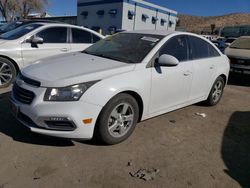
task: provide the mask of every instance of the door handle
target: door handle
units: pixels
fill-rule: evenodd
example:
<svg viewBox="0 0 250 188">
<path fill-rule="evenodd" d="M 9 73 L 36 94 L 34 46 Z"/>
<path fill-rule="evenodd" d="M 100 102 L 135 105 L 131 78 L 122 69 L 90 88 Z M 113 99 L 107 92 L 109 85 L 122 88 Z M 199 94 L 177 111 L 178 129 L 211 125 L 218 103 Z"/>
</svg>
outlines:
<svg viewBox="0 0 250 188">
<path fill-rule="evenodd" d="M 193 73 L 190 71 L 186 71 L 185 73 L 184 71 L 184 76 L 189 76 Z"/>
<path fill-rule="evenodd" d="M 212 65 L 208 68 L 212 70 L 213 68 L 214 70 L 214 67 L 216 66 Z"/>
<path fill-rule="evenodd" d="M 64 52 L 68 52 L 70 50 L 67 48 L 62 48 L 61 51 Z"/>
</svg>

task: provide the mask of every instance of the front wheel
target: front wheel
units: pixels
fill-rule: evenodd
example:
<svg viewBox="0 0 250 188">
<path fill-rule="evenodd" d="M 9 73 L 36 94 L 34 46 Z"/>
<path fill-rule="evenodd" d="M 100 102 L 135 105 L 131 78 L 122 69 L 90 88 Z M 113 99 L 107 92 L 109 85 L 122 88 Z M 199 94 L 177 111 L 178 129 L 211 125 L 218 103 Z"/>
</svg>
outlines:
<svg viewBox="0 0 250 188">
<path fill-rule="evenodd" d="M 5 88 L 9 86 L 13 81 L 15 78 L 17 73 L 15 67 L 12 62 L 7 59 L 3 58 L 0 57 L 0 88 Z"/>
<path fill-rule="evenodd" d="M 125 94 L 119 94 L 112 99 L 111 99 L 103 109 L 99 117 L 97 122 L 96 135 L 103 143 L 108 144 L 110 145 L 119 143 L 125 140 L 131 135 L 134 130 L 138 120 L 139 116 L 139 108 L 137 102 L 131 95 Z"/>
<path fill-rule="evenodd" d="M 223 78 L 222 77 L 218 77 L 214 83 L 211 90 L 209 95 L 207 101 L 206 101 L 209 106 L 213 106 L 217 104 L 218 104 L 222 97 L 225 85 L 225 82 Z"/>
</svg>

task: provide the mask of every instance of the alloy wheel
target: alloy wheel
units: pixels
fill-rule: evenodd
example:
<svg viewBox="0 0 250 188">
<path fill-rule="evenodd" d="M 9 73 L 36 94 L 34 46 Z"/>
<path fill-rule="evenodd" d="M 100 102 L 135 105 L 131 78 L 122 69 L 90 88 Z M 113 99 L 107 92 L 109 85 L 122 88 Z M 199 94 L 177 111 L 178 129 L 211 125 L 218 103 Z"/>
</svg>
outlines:
<svg viewBox="0 0 250 188">
<path fill-rule="evenodd" d="M 126 103 L 121 103 L 114 108 L 109 117 L 108 124 L 108 130 L 110 134 L 114 137 L 118 138 L 124 136 L 129 131 L 132 126 L 134 122 L 134 110 L 132 106 L 130 104 Z"/>
<path fill-rule="evenodd" d="M 223 84 L 219 79 L 214 86 L 213 92 L 212 95 L 213 102 L 215 103 L 220 100 L 223 90 Z"/>
<path fill-rule="evenodd" d="M 12 79 L 13 75 L 11 67 L 7 64 L 2 62 L 0 62 L 0 86 L 3 86 L 9 84 L 9 83 Z"/>
</svg>

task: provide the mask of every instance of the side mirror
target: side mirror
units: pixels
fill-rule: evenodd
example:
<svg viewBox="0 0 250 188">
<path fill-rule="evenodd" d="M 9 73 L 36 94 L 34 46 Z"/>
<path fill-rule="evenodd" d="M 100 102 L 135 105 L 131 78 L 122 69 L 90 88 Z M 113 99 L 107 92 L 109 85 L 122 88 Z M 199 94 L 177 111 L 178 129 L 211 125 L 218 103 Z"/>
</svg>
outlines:
<svg viewBox="0 0 250 188">
<path fill-rule="evenodd" d="M 158 60 L 158 65 L 163 66 L 177 66 L 179 64 L 179 60 L 173 56 L 165 54 L 164 54 L 160 56 Z"/>
<path fill-rule="evenodd" d="M 34 37 L 31 39 L 31 43 L 36 44 L 43 44 L 43 38 L 39 37 Z"/>
<path fill-rule="evenodd" d="M 43 44 L 43 38 L 39 37 L 32 37 L 26 40 L 27 43 L 30 43 L 34 45 L 41 44 Z"/>
</svg>

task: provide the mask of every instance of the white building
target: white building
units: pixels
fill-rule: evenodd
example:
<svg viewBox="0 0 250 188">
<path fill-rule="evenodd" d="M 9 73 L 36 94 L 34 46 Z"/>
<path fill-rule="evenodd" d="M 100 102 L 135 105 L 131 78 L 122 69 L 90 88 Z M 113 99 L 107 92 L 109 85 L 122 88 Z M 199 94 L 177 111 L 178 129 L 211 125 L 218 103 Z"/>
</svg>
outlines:
<svg viewBox="0 0 250 188">
<path fill-rule="evenodd" d="M 117 30 L 155 30 L 153 29 L 162 30 L 164 29 L 169 30 L 175 30 L 177 19 L 177 12 L 157 5 L 140 0 L 79 0 L 77 5 L 78 9 L 77 21 L 78 25 L 84 26 L 97 31 L 102 31 L 103 35 L 109 34 Z"/>
</svg>

